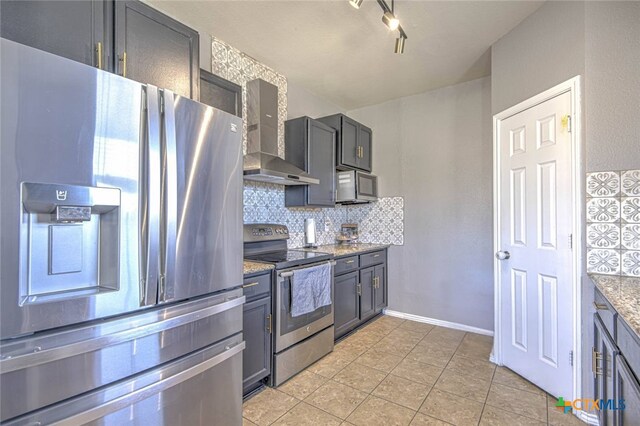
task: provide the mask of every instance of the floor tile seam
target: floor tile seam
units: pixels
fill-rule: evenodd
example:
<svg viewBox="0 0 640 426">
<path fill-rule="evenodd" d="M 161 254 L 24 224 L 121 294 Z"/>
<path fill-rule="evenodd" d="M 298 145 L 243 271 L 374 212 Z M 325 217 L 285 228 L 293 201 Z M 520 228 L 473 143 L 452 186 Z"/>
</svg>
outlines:
<svg viewBox="0 0 640 426">
<path fill-rule="evenodd" d="M 518 413 L 501 406 L 497 406 L 493 404 L 487 402 L 485 405 L 489 405 L 491 407 L 503 410 L 508 412 L 514 414 L 530 419 L 540 422 L 544 422 L 538 418 L 528 415 L 522 413 Z M 545 413 L 547 418 L 548 418 L 548 410 L 546 410 L 547 412 Z"/>
<path fill-rule="evenodd" d="M 439 389 L 437 390 L 441 392 L 442 392 L 454 397 L 459 398 L 460 398 L 472 401 L 471 399 L 457 395 L 454 394 L 450 392 Z M 433 414 L 421 413 L 431 417 L 432 417 L 448 424 L 452 424 L 446 420 L 436 416 L 437 415 Z M 429 394 L 423 403 L 420 408 L 422 408 L 422 406 L 430 394 L 435 388 L 435 386 L 434 385 L 429 393 Z M 475 424 L 477 425 L 479 424 L 482 414 L 481 412 L 481 415 L 478 420 L 479 421 Z M 484 408 L 487 404 L 483 404 L 482 412 L 484 412 Z M 477 401 L 473 401 L 478 403 L 480 403 Z M 417 411 L 420 412 L 420 409 Z"/>
<path fill-rule="evenodd" d="M 347 419 L 343 419 L 336 415 L 332 413 L 328 412 L 328 411 L 309 402 L 307 400 L 315 391 L 300 402 L 304 402 L 320 410 L 339 419 L 343 423 L 347 421 Z M 365 397 L 362 402 L 358 403 L 354 409 L 346 416 L 348 418 L 366 399 Z M 352 389 L 359 390 L 338 382 L 333 382 L 341 385 L 346 386 Z M 330 379 L 328 379 L 332 381 L 334 380 Z"/>
<path fill-rule="evenodd" d="M 544 396 L 547 407 L 548 409 L 548 400 L 546 396 L 546 393 L 545 395 L 541 395 L 540 393 L 535 392 L 524 389 L 518 388 L 514 386 L 507 384 L 495 381 L 495 372 L 494 374 L 494 378 L 492 378 L 491 382 L 492 386 L 494 383 L 503 386 L 507 387 L 511 389 L 519 391 L 526 392 L 529 394 L 541 397 Z"/>
<path fill-rule="evenodd" d="M 373 390 L 371 394 L 371 396 L 378 398 L 406 409 L 416 412 L 417 412 L 422 405 L 426 399 L 426 395 L 424 398 L 421 402 L 419 407 L 416 409 L 407 406 L 395 401 L 393 401 L 383 396 L 377 395 L 373 393 Z M 374 390 L 377 389 L 378 385 Z M 428 394 L 429 393 L 431 389 L 430 388 Z"/>
<path fill-rule="evenodd" d="M 294 406 L 289 409 L 284 413 L 273 421 L 274 422 L 269 423 L 269 425 L 272 425 L 276 423 L 276 422 L 287 414 L 302 402 L 302 400 L 298 400 L 298 399 L 294 397 L 292 397 L 298 401 Z"/>
</svg>

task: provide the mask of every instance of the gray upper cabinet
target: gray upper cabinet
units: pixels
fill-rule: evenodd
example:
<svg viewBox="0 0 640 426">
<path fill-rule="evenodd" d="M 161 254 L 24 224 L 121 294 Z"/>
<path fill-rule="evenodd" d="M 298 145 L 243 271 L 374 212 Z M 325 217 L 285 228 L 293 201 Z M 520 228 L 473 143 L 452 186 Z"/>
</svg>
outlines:
<svg viewBox="0 0 640 426">
<path fill-rule="evenodd" d="M 200 69 L 200 102 L 237 116 L 242 118 L 242 87 L 236 84 L 224 79 L 205 70 Z"/>
<path fill-rule="evenodd" d="M 331 115 L 317 119 L 337 130 L 337 145 L 336 168 L 342 170 L 356 169 L 371 172 L 372 168 L 372 130 L 358 122 L 342 114 Z"/>
<path fill-rule="evenodd" d="M 112 2 L 99 0 L 83 1 L 4 1 L 0 1 L 0 35 L 4 38 L 95 67 L 111 70 L 112 29 Z"/>
<path fill-rule="evenodd" d="M 119 74 L 140 82 L 171 90 L 177 94 L 194 99 L 199 99 L 199 37 L 197 32 L 181 23 L 138 1 L 116 1 L 115 6 L 115 41 L 116 69 Z"/>
<path fill-rule="evenodd" d="M 285 122 L 285 159 L 321 181 L 318 185 L 287 186 L 285 190 L 285 206 L 290 207 L 335 207 L 335 179 L 335 130 L 319 121 L 306 117 L 300 117 Z"/>
</svg>

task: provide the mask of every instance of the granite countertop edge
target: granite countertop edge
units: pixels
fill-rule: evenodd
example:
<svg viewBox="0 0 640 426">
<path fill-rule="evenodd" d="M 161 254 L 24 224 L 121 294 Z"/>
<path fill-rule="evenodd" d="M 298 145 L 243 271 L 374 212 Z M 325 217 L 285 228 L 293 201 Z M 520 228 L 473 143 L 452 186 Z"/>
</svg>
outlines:
<svg viewBox="0 0 640 426">
<path fill-rule="evenodd" d="M 244 276 L 248 275 L 268 271 L 274 269 L 274 265 L 265 263 L 262 263 L 244 260 L 243 262 Z"/>
<path fill-rule="evenodd" d="M 629 329 L 634 331 L 638 339 L 640 339 L 640 277 L 632 277 L 608 275 L 596 274 L 587 274 L 596 287 L 611 305 L 618 314 L 621 319 L 625 322 Z"/>
<path fill-rule="evenodd" d="M 358 243 L 353 244 L 334 244 L 320 245 L 314 248 L 300 248 L 301 250 L 324 253 L 328 253 L 332 255 L 336 258 L 361 254 L 373 251 L 386 249 L 391 246 L 388 244 Z"/>
</svg>

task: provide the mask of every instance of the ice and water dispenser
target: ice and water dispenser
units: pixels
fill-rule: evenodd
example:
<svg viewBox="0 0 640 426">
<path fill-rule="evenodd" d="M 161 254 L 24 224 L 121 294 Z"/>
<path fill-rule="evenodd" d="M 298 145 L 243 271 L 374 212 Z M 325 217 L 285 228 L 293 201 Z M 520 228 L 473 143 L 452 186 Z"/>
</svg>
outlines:
<svg viewBox="0 0 640 426">
<path fill-rule="evenodd" d="M 20 235 L 20 304 L 36 303 L 87 295 L 99 292 L 118 290 L 119 243 L 120 189 L 112 188 L 34 183 L 21 183 L 22 211 Z"/>
</svg>

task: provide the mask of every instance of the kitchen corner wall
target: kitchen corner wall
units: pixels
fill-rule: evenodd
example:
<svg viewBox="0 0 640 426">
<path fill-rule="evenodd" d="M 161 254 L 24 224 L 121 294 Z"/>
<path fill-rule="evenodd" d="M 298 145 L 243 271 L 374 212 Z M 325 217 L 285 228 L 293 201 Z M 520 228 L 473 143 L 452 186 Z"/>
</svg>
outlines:
<svg viewBox="0 0 640 426">
<path fill-rule="evenodd" d="M 342 223 L 359 223 L 359 242 L 398 245 L 404 244 L 404 201 L 402 197 L 383 197 L 376 202 L 368 204 L 319 209 L 285 207 L 285 186 L 248 181 L 244 183 L 244 223 L 270 222 L 287 224 L 290 231 L 289 247 L 300 247 L 304 245 L 304 218 L 314 218 L 316 222 L 318 244 L 333 244 Z M 211 69 L 213 73 L 242 86 L 243 114 L 243 153 L 247 148 L 247 99 L 246 82 L 259 78 L 278 86 L 278 154 L 284 158 L 284 123 L 287 118 L 288 86 L 286 77 L 224 42 L 212 36 L 211 41 Z M 297 112 L 309 114 L 328 114 L 339 112 L 339 107 L 332 111 L 325 111 L 332 105 L 324 101 L 318 102 L 313 95 L 296 87 L 295 106 Z M 306 103 L 305 98 L 312 102 Z"/>
</svg>

